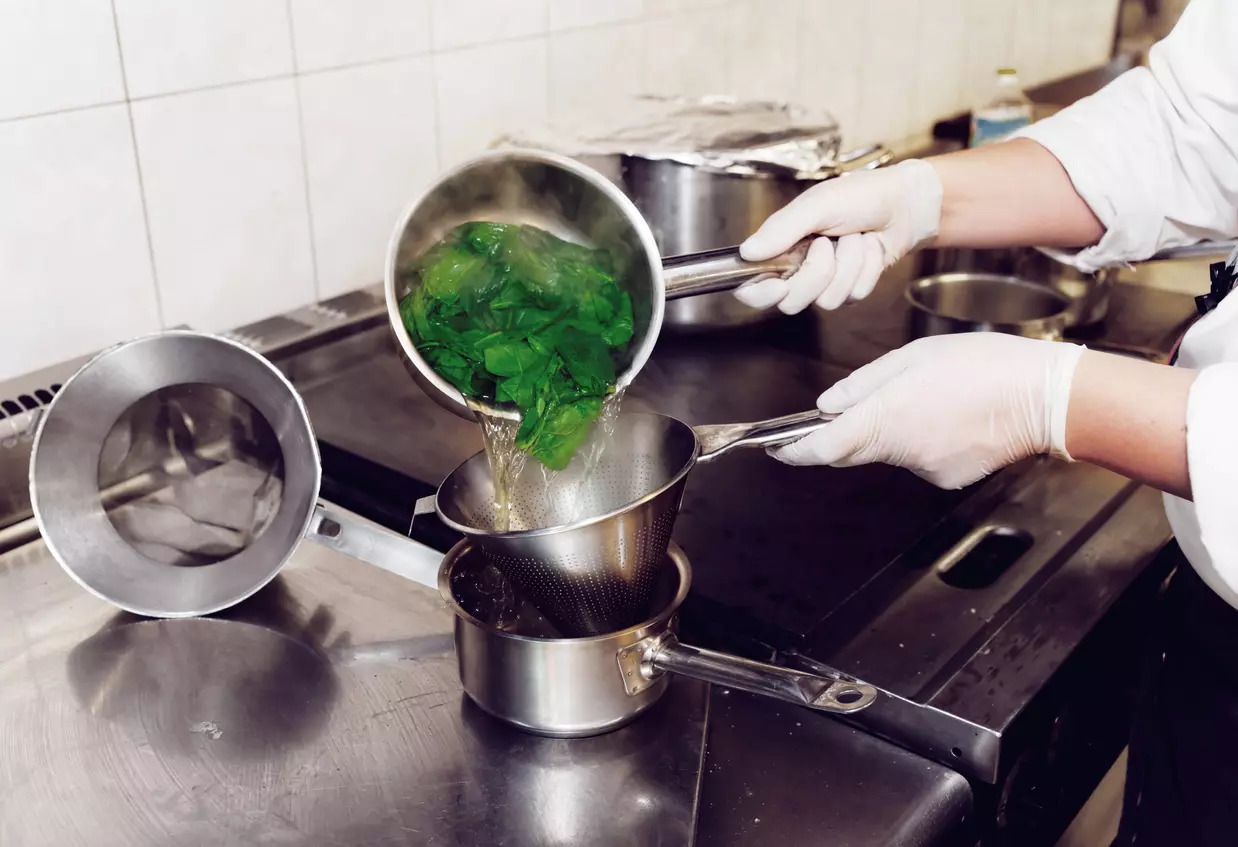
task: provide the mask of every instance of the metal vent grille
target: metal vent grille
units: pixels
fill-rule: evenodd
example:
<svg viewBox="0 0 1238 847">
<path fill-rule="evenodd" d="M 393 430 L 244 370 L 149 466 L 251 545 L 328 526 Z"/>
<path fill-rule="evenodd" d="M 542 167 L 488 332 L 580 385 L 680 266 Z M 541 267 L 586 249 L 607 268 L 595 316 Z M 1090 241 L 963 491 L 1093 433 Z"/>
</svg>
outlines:
<svg viewBox="0 0 1238 847">
<path fill-rule="evenodd" d="M 12 398 L 0 399 L 0 420 L 17 417 L 47 406 L 62 386 L 58 383 L 54 383 L 47 387 L 35 390 L 30 393 L 24 393 Z"/>
</svg>

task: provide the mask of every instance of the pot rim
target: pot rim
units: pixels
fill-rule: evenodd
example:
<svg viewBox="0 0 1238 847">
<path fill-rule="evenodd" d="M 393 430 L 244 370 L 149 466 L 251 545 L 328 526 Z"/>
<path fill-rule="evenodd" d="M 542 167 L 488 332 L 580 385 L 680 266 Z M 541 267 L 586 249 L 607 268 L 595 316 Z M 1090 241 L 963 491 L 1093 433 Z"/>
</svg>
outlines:
<svg viewBox="0 0 1238 847">
<path fill-rule="evenodd" d="M 402 358 L 413 368 L 409 372 L 431 398 L 450 411 L 466 419 L 475 420 L 477 416 L 469 406 L 462 392 L 429 365 L 418 349 L 400 314 L 401 280 L 399 273 L 400 246 L 404 235 L 414 217 L 443 187 L 471 170 L 505 162 L 536 164 L 566 172 L 600 192 L 630 227 L 643 252 L 653 288 L 648 327 L 644 337 L 631 350 L 631 361 L 618 377 L 617 389 L 625 389 L 648 361 L 664 323 L 665 293 L 662 259 L 651 228 L 634 203 L 617 185 L 593 168 L 573 158 L 549 151 L 522 147 L 494 149 L 480 153 L 446 170 L 404 207 L 387 241 L 383 283 L 388 325 Z"/>
<path fill-rule="evenodd" d="M 499 531 L 479 529 L 460 522 L 445 514 L 438 504 L 439 494 L 447 483 L 469 463 L 487 461 L 485 450 L 478 451 L 456 467 L 439 486 L 435 494 L 435 512 L 440 521 L 449 528 L 481 543 L 496 539 L 515 538 L 533 538 L 575 531 L 607 521 L 638 508 L 659 496 L 685 479 L 698 462 L 701 450 L 699 440 L 691 426 L 675 417 L 655 412 L 634 411 L 627 414 L 634 416 L 658 417 L 685 428 L 692 434 L 694 445 L 692 453 L 682 466 L 668 481 L 638 498 L 604 513 L 574 522 L 560 524 L 528 530 L 517 530 Z"/>
<path fill-rule="evenodd" d="M 481 621 L 463 608 L 456 599 L 451 589 L 450 578 L 455 564 L 474 552 L 481 552 L 471 538 L 465 538 L 455 544 L 445 555 L 438 574 L 438 587 L 441 598 L 457 619 L 495 636 L 512 640 L 542 644 L 587 644 L 614 640 L 633 643 L 653 633 L 666 630 L 686 598 L 691 586 L 691 567 L 685 552 L 672 541 L 668 547 L 667 553 L 679 574 L 679 585 L 672 600 L 661 610 L 641 622 L 621 630 L 591 636 L 550 638 L 526 635 L 506 631 Z"/>
<path fill-rule="evenodd" d="M 1066 326 L 1068 314 L 1073 304 L 1071 298 L 1052 286 L 1038 283 L 1020 276 L 986 272 L 954 271 L 935 274 L 918 278 L 909 283 L 904 291 L 904 298 L 914 311 L 925 316 L 963 326 L 989 327 L 996 331 L 1015 332 L 1035 329 L 1062 330 Z M 932 285 L 970 279 L 991 281 L 1026 289 L 1034 289 L 1057 303 L 1057 311 L 1049 315 L 1015 321 L 1000 321 L 963 317 L 931 308 L 916 295 L 919 291 Z"/>
</svg>

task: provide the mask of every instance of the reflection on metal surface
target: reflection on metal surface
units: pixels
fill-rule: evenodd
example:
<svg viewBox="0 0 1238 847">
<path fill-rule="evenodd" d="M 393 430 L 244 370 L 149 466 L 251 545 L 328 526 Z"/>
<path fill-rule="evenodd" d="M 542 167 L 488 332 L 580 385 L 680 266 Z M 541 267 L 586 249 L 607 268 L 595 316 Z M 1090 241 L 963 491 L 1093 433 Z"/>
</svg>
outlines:
<svg viewBox="0 0 1238 847">
<path fill-rule="evenodd" d="M 0 844 L 69 847 L 162 847 L 169 844 L 448 844 L 593 845 L 690 844 L 705 719 L 704 686 L 680 680 L 642 721 L 603 738 L 567 742 L 531 737 L 487 717 L 462 696 L 451 644 L 451 617 L 434 591 L 314 545 L 302 545 L 276 580 L 220 617 L 152 622 L 117 613 L 66 577 L 38 542 L 0 557 Z"/>
<path fill-rule="evenodd" d="M 891 847 L 933 847 L 975 844 L 973 800 L 967 781 L 958 774 L 838 721 L 806 719 L 802 710 L 771 704 L 760 697 L 713 687 L 710 699 L 709 756 L 702 778 L 702 808 L 697 830 L 698 844 L 734 847 L 768 847 L 776 845 L 837 844 Z M 861 773 L 880 764 L 882 776 L 876 779 L 862 778 Z"/>
<path fill-rule="evenodd" d="M 101 444 L 98 462 L 100 504 L 113 528 L 136 552 L 163 564 L 187 566 L 218 563 L 247 549 L 267 528 L 279 510 L 283 489 L 283 457 L 277 437 L 264 417 L 245 400 L 225 388 L 207 384 L 184 383 L 162 387 L 136 401 L 118 417 Z M 118 485 L 134 489 L 134 498 L 118 501 L 104 495 Z M 149 480 L 149 484 L 134 484 L 136 480 Z"/>
<path fill-rule="evenodd" d="M 338 681 L 320 648 L 263 626 L 236 621 L 201 619 L 147 621 L 126 615 L 77 645 L 68 656 L 65 669 L 76 700 L 97 719 L 122 723 L 125 733 L 164 757 L 197 757 L 211 762 L 266 762 L 292 749 L 315 741 L 325 729 L 338 692 Z M 203 739 L 218 743 L 202 745 Z"/>
</svg>

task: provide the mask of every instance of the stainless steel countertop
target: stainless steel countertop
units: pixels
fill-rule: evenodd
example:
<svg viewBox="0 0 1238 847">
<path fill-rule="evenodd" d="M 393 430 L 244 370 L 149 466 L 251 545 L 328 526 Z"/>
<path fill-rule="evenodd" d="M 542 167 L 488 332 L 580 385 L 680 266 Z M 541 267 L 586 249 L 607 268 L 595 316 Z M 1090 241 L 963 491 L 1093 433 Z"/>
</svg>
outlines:
<svg viewBox="0 0 1238 847">
<path fill-rule="evenodd" d="M 0 556 L 0 839 L 5 847 L 267 844 L 346 845 L 414 844 L 459 845 L 689 844 L 705 726 L 706 685 L 676 679 L 663 703 L 644 719 L 614 734 L 572 742 L 520 734 L 483 714 L 461 695 L 452 643 L 450 616 L 435 592 L 321 547 L 304 543 L 276 582 L 223 618 L 153 621 L 118 613 L 71 582 L 39 542 Z"/>
<path fill-rule="evenodd" d="M 829 832 L 834 844 L 929 846 L 957 831 L 970 811 L 970 792 L 961 776 L 828 718 L 714 688 L 717 716 L 708 722 L 707 686 L 678 678 L 653 712 L 619 732 L 591 739 L 555 740 L 523 734 L 484 715 L 463 696 L 456 673 L 449 614 L 433 591 L 311 543 L 302 544 L 276 581 L 225 616 L 157 622 L 118 612 L 77 586 L 57 565 L 40 541 L 0 555 L 0 843 L 6 847 L 279 844 L 314 845 L 661 845 L 765 843 Z M 710 803 L 749 804 L 755 820 L 742 832 L 730 831 L 734 816 L 702 811 L 703 825 L 697 835 L 701 767 L 709 771 Z M 753 744 L 786 747 L 787 757 L 760 774 L 742 764 Z M 764 797 L 775 786 L 787 805 L 772 807 Z"/>
</svg>

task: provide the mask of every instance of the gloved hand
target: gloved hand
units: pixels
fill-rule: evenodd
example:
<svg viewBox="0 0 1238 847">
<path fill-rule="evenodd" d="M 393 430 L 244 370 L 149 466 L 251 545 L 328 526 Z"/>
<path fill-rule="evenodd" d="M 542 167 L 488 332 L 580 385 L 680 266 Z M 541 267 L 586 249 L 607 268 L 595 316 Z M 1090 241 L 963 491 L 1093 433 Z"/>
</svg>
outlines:
<svg viewBox="0 0 1238 847">
<path fill-rule="evenodd" d="M 789 445 L 768 452 L 786 464 L 849 466 L 879 462 L 906 468 L 942 488 L 962 488 L 1004 466 L 1034 454 L 1048 453 L 1070 460 L 1065 443 L 1066 416 L 1074 371 L 1084 347 L 993 333 L 971 333 L 923 338 L 889 353 L 842 379 L 817 399 L 820 410 L 841 415 L 817 431 Z"/>
<path fill-rule="evenodd" d="M 838 236 L 837 246 L 828 238 L 815 238 L 800 269 L 788 279 L 766 278 L 738 287 L 734 296 L 753 308 L 767 308 L 777 303 L 782 312 L 794 315 L 815 301 L 824 309 L 835 309 L 848 300 L 858 300 L 871 293 L 882 271 L 920 244 L 937 234 L 941 215 L 942 185 L 933 166 L 924 160 L 908 160 L 888 168 L 856 172 L 822 182 L 808 190 L 773 215 L 739 247 L 743 259 L 761 262 L 787 252 L 800 240 L 811 235 Z"/>
</svg>

